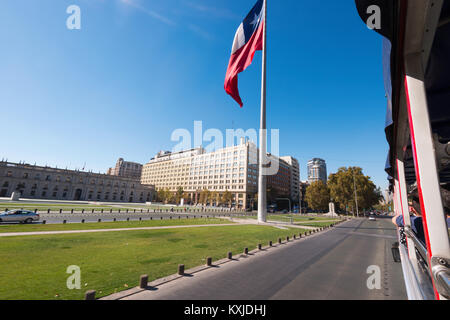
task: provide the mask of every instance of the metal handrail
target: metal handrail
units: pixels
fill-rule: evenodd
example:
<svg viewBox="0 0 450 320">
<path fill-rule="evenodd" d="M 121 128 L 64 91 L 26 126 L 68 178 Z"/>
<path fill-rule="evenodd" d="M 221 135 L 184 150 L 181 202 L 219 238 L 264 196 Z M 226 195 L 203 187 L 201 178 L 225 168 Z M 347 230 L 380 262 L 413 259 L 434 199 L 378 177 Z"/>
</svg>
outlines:
<svg viewBox="0 0 450 320">
<path fill-rule="evenodd" d="M 417 235 L 412 231 L 410 227 L 405 226 L 405 228 L 404 228 L 406 236 L 412 240 L 413 241 L 416 248 L 419 252 L 424 260 L 426 261 L 428 255 L 427 250 L 425 246 L 420 239 L 418 239 Z"/>
<path fill-rule="evenodd" d="M 432 257 L 431 262 L 432 266 L 428 266 L 427 262 L 428 260 L 428 252 L 424 244 L 418 239 L 416 235 L 408 226 L 404 228 L 406 236 L 412 240 L 418 253 L 422 256 L 423 260 L 422 259 L 423 264 L 426 264 L 427 272 L 428 270 L 435 280 L 436 288 L 439 293 L 448 299 L 450 296 L 450 270 L 448 261 L 445 259 L 440 259 L 436 257 Z"/>
</svg>

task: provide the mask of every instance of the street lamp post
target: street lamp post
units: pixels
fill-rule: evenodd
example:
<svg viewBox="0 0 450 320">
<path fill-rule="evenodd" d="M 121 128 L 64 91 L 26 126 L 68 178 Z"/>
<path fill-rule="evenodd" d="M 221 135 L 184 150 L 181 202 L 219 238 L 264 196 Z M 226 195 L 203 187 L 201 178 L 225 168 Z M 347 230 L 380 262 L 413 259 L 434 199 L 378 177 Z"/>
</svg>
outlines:
<svg viewBox="0 0 450 320">
<path fill-rule="evenodd" d="M 357 217 L 359 217 L 358 204 L 357 199 L 356 184 L 355 180 L 354 169 L 352 170 L 353 174 L 354 189 L 355 203 L 356 207 Z"/>
</svg>

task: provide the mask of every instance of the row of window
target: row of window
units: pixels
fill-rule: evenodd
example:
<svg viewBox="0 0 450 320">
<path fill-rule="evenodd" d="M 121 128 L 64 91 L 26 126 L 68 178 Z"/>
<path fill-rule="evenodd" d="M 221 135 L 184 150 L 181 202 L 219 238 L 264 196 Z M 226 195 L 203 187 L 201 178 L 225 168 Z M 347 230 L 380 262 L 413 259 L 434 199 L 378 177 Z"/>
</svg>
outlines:
<svg viewBox="0 0 450 320">
<path fill-rule="evenodd" d="M 113 183 L 112 181 L 106 180 L 108 181 L 102 180 L 98 181 L 98 183 L 96 179 L 86 179 L 86 180 L 89 184 L 94 185 L 96 184 L 109 186 L 113 185 L 118 187 L 121 184 L 118 182 Z M 61 178 L 61 176 L 56 176 L 55 181 L 58 182 L 62 182 L 71 183 L 73 178 L 68 176 Z M 42 178 L 46 181 L 52 181 L 52 178 L 53 179 L 51 175 L 44 175 Z M 21 178 L 24 179 L 30 179 L 31 177 L 29 173 L 23 173 Z M 79 178 L 74 180 L 75 183 L 83 183 L 85 180 L 81 177 Z M 41 180 L 41 176 L 40 173 L 36 173 L 34 177 L 35 180 Z M 12 171 L 8 171 L 5 176 L 8 177 L 13 177 L 13 173 Z M 122 187 L 126 188 L 127 187 L 127 183 L 123 182 L 122 183 Z M 135 184 L 131 184 L 131 188 L 135 188 Z"/>
</svg>

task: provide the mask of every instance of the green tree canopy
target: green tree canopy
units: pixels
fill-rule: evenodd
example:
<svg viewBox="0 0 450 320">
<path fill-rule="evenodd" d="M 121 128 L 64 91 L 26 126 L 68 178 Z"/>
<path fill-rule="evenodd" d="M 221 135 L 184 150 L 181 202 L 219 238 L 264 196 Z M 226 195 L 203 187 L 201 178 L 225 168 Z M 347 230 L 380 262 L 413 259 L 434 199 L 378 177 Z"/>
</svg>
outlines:
<svg viewBox="0 0 450 320">
<path fill-rule="evenodd" d="M 330 194 L 329 190 L 327 186 L 323 181 L 319 180 L 319 181 L 311 183 L 311 185 L 306 189 L 305 200 L 308 204 L 311 209 L 316 210 L 325 210 L 328 208 L 330 200 Z"/>
<path fill-rule="evenodd" d="M 359 209 L 367 209 L 372 207 L 380 202 L 382 196 L 380 191 L 371 180 L 370 177 L 363 174 L 362 168 L 358 167 L 341 167 L 336 174 L 330 174 L 328 181 L 328 185 L 332 201 L 337 202 L 342 210 L 346 210 L 351 207 L 355 208 L 355 187 L 357 196 L 358 206 Z"/>
<path fill-rule="evenodd" d="M 223 193 L 223 194 L 222 198 L 224 203 L 228 204 L 228 206 L 231 206 L 233 198 L 232 194 L 227 190 Z"/>
</svg>

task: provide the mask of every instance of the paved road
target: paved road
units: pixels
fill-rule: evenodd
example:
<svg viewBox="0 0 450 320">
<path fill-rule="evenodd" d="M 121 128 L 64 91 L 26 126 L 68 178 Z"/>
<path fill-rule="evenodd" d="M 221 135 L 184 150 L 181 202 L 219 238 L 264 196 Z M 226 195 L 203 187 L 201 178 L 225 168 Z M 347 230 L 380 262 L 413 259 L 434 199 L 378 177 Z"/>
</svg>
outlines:
<svg viewBox="0 0 450 320">
<path fill-rule="evenodd" d="M 395 240 L 395 229 L 388 218 L 375 221 L 364 219 L 355 219 L 341 224 L 333 229 L 265 251 L 249 257 L 243 257 L 237 260 L 164 284 L 157 288 L 126 297 L 126 299 L 147 300 L 153 299 L 158 300 L 258 300 L 282 299 L 286 300 L 309 299 L 407 299 L 400 263 L 394 263 L 391 253 L 391 245 Z M 379 266 L 381 273 L 381 288 L 369 290 L 367 286 L 368 273 L 367 268 L 373 265 Z"/>
</svg>

